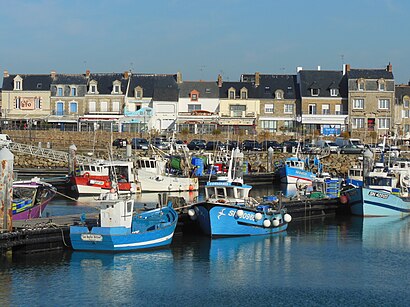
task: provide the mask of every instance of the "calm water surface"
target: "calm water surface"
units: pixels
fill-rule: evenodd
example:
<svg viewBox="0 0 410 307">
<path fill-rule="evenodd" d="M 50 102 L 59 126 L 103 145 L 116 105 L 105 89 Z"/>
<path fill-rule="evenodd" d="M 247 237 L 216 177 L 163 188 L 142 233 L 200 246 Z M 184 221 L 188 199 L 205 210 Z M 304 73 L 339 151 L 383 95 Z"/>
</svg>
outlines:
<svg viewBox="0 0 410 307">
<path fill-rule="evenodd" d="M 177 235 L 169 248 L 148 252 L 116 254 L 102 254 L 70 251 L 15 257 L 2 257 L 0 275 L 0 306 L 159 306 L 359 306 L 407 306 L 410 295 L 410 219 L 372 218 L 365 219 L 349 217 L 321 219 L 290 224 L 287 233 L 277 236 L 267 236 L 247 238 L 231 238 L 211 240 L 207 238 L 190 235 Z M 95 210 L 90 206 L 57 201 L 49 206 L 49 214 L 71 211 L 81 213 L 87 210 Z M 155 196 L 139 200 L 148 203 L 156 203 Z M 268 190 L 259 187 L 259 193 L 266 195 Z"/>
</svg>

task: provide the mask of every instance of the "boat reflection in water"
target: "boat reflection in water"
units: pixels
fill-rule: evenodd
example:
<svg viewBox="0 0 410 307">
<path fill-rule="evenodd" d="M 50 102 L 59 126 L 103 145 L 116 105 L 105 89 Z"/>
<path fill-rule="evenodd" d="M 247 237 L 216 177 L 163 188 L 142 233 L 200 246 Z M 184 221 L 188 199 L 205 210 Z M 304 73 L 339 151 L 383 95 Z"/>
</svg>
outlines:
<svg viewBox="0 0 410 307">
<path fill-rule="evenodd" d="M 363 246 L 379 249 L 402 249 L 410 247 L 410 216 L 402 217 L 360 217 L 354 216 L 352 219 L 352 226 L 357 230 L 361 231 Z"/>
</svg>

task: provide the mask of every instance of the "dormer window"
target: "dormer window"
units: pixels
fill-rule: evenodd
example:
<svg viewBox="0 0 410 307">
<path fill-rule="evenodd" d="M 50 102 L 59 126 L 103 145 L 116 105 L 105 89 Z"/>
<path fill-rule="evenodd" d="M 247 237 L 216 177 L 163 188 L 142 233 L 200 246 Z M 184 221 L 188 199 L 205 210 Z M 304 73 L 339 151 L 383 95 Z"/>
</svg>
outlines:
<svg viewBox="0 0 410 307">
<path fill-rule="evenodd" d="M 89 89 L 89 93 L 96 94 L 98 94 L 98 90 L 97 85 L 98 85 L 97 81 L 93 80 L 91 80 L 90 83 Z"/>
<path fill-rule="evenodd" d="M 63 87 L 62 86 L 58 86 L 57 89 L 57 96 L 61 96 L 59 97 L 63 96 Z"/>
<path fill-rule="evenodd" d="M 71 88 L 70 92 L 71 96 L 77 96 L 77 88 L 75 86 L 71 86 Z"/>
<path fill-rule="evenodd" d="M 311 96 L 319 96 L 319 92 L 320 92 L 318 88 L 312 88 L 311 91 Z"/>
<path fill-rule="evenodd" d="M 378 90 L 381 91 L 385 91 L 385 81 L 382 79 L 381 78 L 378 82 Z"/>
<path fill-rule="evenodd" d="M 282 90 L 279 90 L 275 91 L 275 98 L 278 99 L 282 99 L 284 98 L 284 94 Z"/>
<path fill-rule="evenodd" d="M 37 89 L 42 89 L 42 83 L 37 83 Z"/>
<path fill-rule="evenodd" d="M 190 96 L 190 100 L 193 101 L 198 101 L 199 93 L 197 90 L 193 90 L 192 92 L 191 90 Z"/>
<path fill-rule="evenodd" d="M 235 98 L 235 90 L 234 88 L 230 88 L 228 91 L 228 95 L 229 99 L 230 99 L 234 100 Z"/>
<path fill-rule="evenodd" d="M 248 97 L 248 90 L 246 88 L 242 88 L 241 91 L 241 99 L 247 99 Z"/>
<path fill-rule="evenodd" d="M 20 76 L 16 76 L 14 79 L 14 90 L 22 90 L 22 78 Z"/>
<path fill-rule="evenodd" d="M 403 107 L 405 108 L 409 108 L 410 103 L 410 99 L 409 96 L 405 96 L 404 98 L 403 96 Z"/>
<path fill-rule="evenodd" d="M 364 91 L 365 89 L 365 84 L 364 80 L 360 79 L 358 81 L 358 90 L 360 91 Z"/>
<path fill-rule="evenodd" d="M 269 94 L 270 92 L 270 87 L 269 86 L 265 86 L 264 90 L 265 94 Z"/>
<path fill-rule="evenodd" d="M 117 80 L 116 79 L 113 83 L 113 87 L 112 94 L 122 94 L 121 89 L 121 82 Z"/>
<path fill-rule="evenodd" d="M 333 88 L 331 89 L 330 90 L 330 95 L 333 97 L 337 96 L 339 92 L 338 89 Z"/>
<path fill-rule="evenodd" d="M 135 97 L 138 99 L 142 99 L 143 97 L 143 89 L 139 86 L 137 86 L 134 91 L 135 91 Z"/>
</svg>

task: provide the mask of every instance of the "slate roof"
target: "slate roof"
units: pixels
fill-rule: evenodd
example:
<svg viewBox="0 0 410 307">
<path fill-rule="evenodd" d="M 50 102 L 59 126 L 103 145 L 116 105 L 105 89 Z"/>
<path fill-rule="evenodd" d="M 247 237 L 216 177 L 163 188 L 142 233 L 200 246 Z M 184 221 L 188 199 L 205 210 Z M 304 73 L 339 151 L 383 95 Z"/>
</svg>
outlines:
<svg viewBox="0 0 410 307">
<path fill-rule="evenodd" d="M 48 73 L 47 75 L 41 74 L 15 74 L 3 78 L 3 91 L 8 90 L 14 90 L 14 79 L 17 75 L 21 77 L 23 81 L 22 82 L 22 91 L 50 91 L 50 85 L 52 81 L 51 77 Z"/>
<path fill-rule="evenodd" d="M 327 97 L 331 98 L 336 97 L 344 97 L 345 93 L 347 93 L 345 81 L 342 71 L 336 71 L 314 70 L 299 70 L 300 78 L 300 93 L 301 97 Z M 330 96 L 330 89 L 338 89 L 339 91 L 338 96 Z M 319 96 L 311 96 L 311 89 L 319 89 Z"/>
<path fill-rule="evenodd" d="M 179 96 L 183 98 L 187 98 L 191 96 L 190 95 L 191 91 L 196 90 L 199 92 L 199 97 L 202 98 L 218 98 L 219 96 L 219 89 L 216 81 L 184 81 L 183 83 L 179 84 Z"/>
<path fill-rule="evenodd" d="M 347 72 L 348 79 L 357 79 L 361 78 L 368 79 L 382 79 L 380 78 L 387 79 L 394 79 L 393 73 L 389 72 L 385 69 L 350 69 L 351 70 Z"/>
<path fill-rule="evenodd" d="M 78 85 L 86 85 L 87 83 L 87 79 L 85 75 L 81 74 L 71 74 L 73 75 L 67 74 L 56 74 L 55 78 L 52 78 L 52 84 L 64 84 L 71 85 L 69 84 Z"/>
<path fill-rule="evenodd" d="M 410 85 L 396 85 L 395 88 L 395 96 L 399 103 L 403 102 L 402 101 L 402 98 L 407 95 L 408 96 L 410 97 Z"/>
<path fill-rule="evenodd" d="M 147 98 L 151 98 L 156 101 L 178 101 L 178 86 L 176 82 L 176 75 L 166 74 L 132 74 L 129 88 L 128 97 L 135 97 L 134 89 L 139 86 L 143 89 L 143 97 Z"/>
<path fill-rule="evenodd" d="M 240 93 L 241 89 L 246 88 L 248 92 L 248 98 L 252 99 L 253 98 L 259 98 L 259 94 L 260 88 L 253 85 L 253 83 L 247 82 L 240 82 L 242 81 L 235 82 L 231 82 L 227 81 L 229 82 L 224 82 L 222 83 L 222 87 L 219 88 L 219 97 L 222 98 L 229 98 L 229 92 L 228 92 L 230 88 L 234 88 L 235 90 L 235 95 L 237 98 L 240 97 Z"/>
<path fill-rule="evenodd" d="M 113 82 L 117 80 L 122 82 L 121 83 L 121 89 L 122 93 L 126 93 L 128 83 L 128 79 L 125 79 L 123 74 L 121 73 L 91 73 L 89 79 L 89 83 L 92 79 L 98 82 L 97 86 L 99 95 L 109 95 L 112 93 L 113 87 Z"/>
</svg>

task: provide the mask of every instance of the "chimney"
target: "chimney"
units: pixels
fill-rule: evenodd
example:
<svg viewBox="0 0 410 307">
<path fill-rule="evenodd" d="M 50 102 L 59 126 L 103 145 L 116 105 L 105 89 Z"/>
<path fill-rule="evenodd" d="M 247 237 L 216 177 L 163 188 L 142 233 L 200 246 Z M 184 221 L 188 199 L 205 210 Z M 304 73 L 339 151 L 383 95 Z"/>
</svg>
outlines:
<svg viewBox="0 0 410 307">
<path fill-rule="evenodd" d="M 125 71 L 124 74 L 124 79 L 128 80 L 129 76 L 129 72 L 127 71 Z"/>
<path fill-rule="evenodd" d="M 255 85 L 257 88 L 260 84 L 260 74 L 259 72 L 255 72 Z"/>
<path fill-rule="evenodd" d="M 348 72 L 350 71 L 350 64 L 343 64 L 343 75 L 344 75 Z"/>
<path fill-rule="evenodd" d="M 52 70 L 50 74 L 52 76 L 50 77 L 54 79 L 56 76 L 56 71 Z"/>
<path fill-rule="evenodd" d="M 296 71 L 297 73 L 301 71 L 303 68 L 304 67 L 298 66 L 296 69 Z"/>
<path fill-rule="evenodd" d="M 86 72 L 86 77 L 88 78 L 90 75 L 90 70 L 87 69 Z"/>
<path fill-rule="evenodd" d="M 182 73 L 178 71 L 177 74 L 177 83 L 180 84 L 183 82 L 182 79 Z"/>
<path fill-rule="evenodd" d="M 392 72 L 392 65 L 389 61 L 389 64 L 387 66 L 387 70 L 388 72 Z"/>
<path fill-rule="evenodd" d="M 319 64 L 317 67 L 318 72 L 319 71 L 321 70 L 321 66 Z"/>
<path fill-rule="evenodd" d="M 217 78 L 218 87 L 221 88 L 222 87 L 223 79 L 222 81 L 222 77 L 219 73 L 218 75 L 218 80 Z"/>
<path fill-rule="evenodd" d="M 4 70 L 4 76 L 3 74 L 4 78 L 5 78 L 9 77 L 9 73 L 8 70 Z"/>
</svg>

